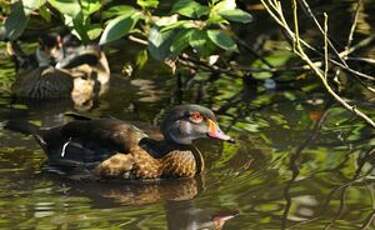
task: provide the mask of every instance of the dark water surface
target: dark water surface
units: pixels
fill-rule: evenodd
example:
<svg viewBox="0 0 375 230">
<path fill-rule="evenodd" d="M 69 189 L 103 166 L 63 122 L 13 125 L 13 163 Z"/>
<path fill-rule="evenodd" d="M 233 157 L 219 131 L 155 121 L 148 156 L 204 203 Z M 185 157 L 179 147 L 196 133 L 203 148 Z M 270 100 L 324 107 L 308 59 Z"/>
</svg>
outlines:
<svg viewBox="0 0 375 230">
<path fill-rule="evenodd" d="M 264 86 L 242 88 L 242 80 L 224 76 L 212 83 L 209 74 L 203 73 L 196 77 L 182 90 L 175 89 L 176 79 L 157 63 L 151 63 L 143 71 L 137 72 L 129 79 L 120 74 L 125 62 L 138 52 L 127 48 L 131 44 L 118 44 L 128 51 L 109 55 L 113 76 L 109 93 L 99 100 L 92 109 L 82 112 L 91 116 L 109 115 L 125 120 L 157 124 L 165 110 L 181 102 L 193 102 L 208 106 L 218 111 L 219 124 L 238 141 L 235 145 L 205 140 L 195 143 L 205 156 L 206 172 L 198 178 L 166 181 L 155 184 L 102 183 L 78 182 L 42 174 L 40 169 L 45 159 L 44 153 L 32 138 L 0 128 L 0 229 L 219 229 L 224 223 L 224 229 L 373 229 L 375 214 L 375 186 L 373 182 L 375 133 L 351 114 L 338 107 L 312 82 L 303 86 L 279 86 L 274 90 L 266 90 Z M 13 103 L 4 92 L 0 99 L 0 121 L 12 119 L 24 119 L 46 127 L 61 124 L 68 120 L 62 113 L 75 110 L 69 102 L 56 102 L 39 105 L 31 105 L 20 102 Z M 12 74 L 12 66 L 3 59 L 1 75 Z M 188 77 L 182 77 L 183 81 L 189 81 Z"/>
</svg>

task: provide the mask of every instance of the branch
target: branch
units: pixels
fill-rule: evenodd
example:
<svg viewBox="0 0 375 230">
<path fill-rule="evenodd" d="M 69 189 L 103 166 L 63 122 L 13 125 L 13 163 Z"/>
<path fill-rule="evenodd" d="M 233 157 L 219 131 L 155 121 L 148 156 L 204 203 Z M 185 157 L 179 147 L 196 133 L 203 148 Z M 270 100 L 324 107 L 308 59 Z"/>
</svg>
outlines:
<svg viewBox="0 0 375 230">
<path fill-rule="evenodd" d="M 354 105 L 350 105 L 333 90 L 329 84 L 325 75 L 325 72 L 320 69 L 309 57 L 305 52 L 302 45 L 309 44 L 301 39 L 298 34 L 292 31 L 284 16 L 281 4 L 278 0 L 261 0 L 262 3 L 267 11 L 275 20 L 287 33 L 295 42 L 296 46 L 294 52 L 298 56 L 304 61 L 305 61 L 310 68 L 321 81 L 323 85 L 326 89 L 329 94 L 346 109 L 361 118 L 371 126 L 375 129 L 375 122 L 363 112 Z M 294 26 L 296 28 L 298 28 L 298 22 L 297 9 L 293 10 Z M 328 35 L 324 30 L 324 38 L 329 45 Z M 294 7 L 297 7 L 296 0 L 293 0 Z M 328 15 L 325 24 L 327 28 Z M 328 60 L 328 55 L 325 55 L 325 60 Z"/>
</svg>

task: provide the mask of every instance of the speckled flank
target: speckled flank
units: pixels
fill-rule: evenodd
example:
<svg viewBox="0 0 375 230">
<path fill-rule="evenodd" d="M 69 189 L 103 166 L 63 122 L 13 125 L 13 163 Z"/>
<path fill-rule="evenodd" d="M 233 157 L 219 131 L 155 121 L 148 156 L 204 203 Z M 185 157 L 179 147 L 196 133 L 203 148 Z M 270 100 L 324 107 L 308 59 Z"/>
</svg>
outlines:
<svg viewBox="0 0 375 230">
<path fill-rule="evenodd" d="M 182 151 L 176 150 L 169 153 L 161 159 L 156 159 L 151 156 L 144 150 L 141 147 L 137 146 L 130 149 L 128 154 L 117 153 L 97 166 L 94 171 L 97 176 L 106 177 L 116 177 L 128 179 L 134 179 L 138 178 L 145 179 L 151 179 L 161 177 L 193 177 L 196 173 L 196 164 L 195 159 L 191 151 Z"/>
<path fill-rule="evenodd" d="M 191 177 L 195 175 L 196 173 L 196 164 L 195 159 L 191 151 L 177 151 L 177 150 L 169 153 L 164 157 L 160 160 L 162 161 L 163 175 L 165 177 Z"/>
<path fill-rule="evenodd" d="M 134 163 L 133 157 L 130 155 L 119 153 L 118 153 L 104 161 L 95 168 L 94 173 L 98 176 L 114 177 L 118 177 L 129 171 L 133 169 Z"/>
</svg>

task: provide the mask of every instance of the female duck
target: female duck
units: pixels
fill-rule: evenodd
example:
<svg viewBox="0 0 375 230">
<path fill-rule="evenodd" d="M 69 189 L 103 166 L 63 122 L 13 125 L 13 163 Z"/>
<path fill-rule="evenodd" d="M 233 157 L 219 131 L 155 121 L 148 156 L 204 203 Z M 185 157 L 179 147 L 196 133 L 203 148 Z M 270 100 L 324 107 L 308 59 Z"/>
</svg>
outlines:
<svg viewBox="0 0 375 230">
<path fill-rule="evenodd" d="M 43 100 L 57 98 L 71 98 L 76 105 L 81 106 L 89 103 L 96 95 L 100 95 L 107 89 L 110 75 L 107 59 L 102 51 L 95 45 L 73 47 L 69 47 L 69 44 L 61 42 L 60 36 L 43 36 L 34 55 L 25 55 L 18 45 L 14 42 L 8 47 L 8 51 L 15 59 L 17 70 L 16 82 L 12 86 L 13 95 L 18 98 L 26 98 L 36 100 Z M 69 53 L 63 51 L 69 49 Z"/>
<path fill-rule="evenodd" d="M 62 126 L 46 129 L 40 129 L 29 124 L 20 128 L 20 123 L 14 122 L 9 122 L 7 127 L 16 131 L 32 133 L 47 155 L 48 159 L 46 171 L 72 176 L 78 172 L 83 176 L 98 178 L 145 179 L 150 179 L 170 177 L 192 177 L 204 170 L 204 162 L 201 153 L 191 145 L 194 140 L 207 137 L 227 141 L 233 140 L 220 130 L 213 112 L 205 107 L 197 105 L 182 105 L 176 107 L 167 114 L 161 126 L 160 132 L 155 132 L 151 129 L 143 130 L 129 123 L 114 119 L 105 118 L 92 120 L 87 118 L 73 121 Z"/>
</svg>

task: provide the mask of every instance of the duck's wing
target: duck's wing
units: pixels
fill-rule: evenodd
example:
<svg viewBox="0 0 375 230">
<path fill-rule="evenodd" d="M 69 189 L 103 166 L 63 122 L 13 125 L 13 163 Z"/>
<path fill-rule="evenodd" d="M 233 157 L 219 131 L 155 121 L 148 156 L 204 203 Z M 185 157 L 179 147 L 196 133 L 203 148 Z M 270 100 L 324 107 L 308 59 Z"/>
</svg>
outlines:
<svg viewBox="0 0 375 230">
<path fill-rule="evenodd" d="M 147 136 L 144 132 L 135 126 L 131 124 L 119 120 L 111 119 L 97 119 L 93 120 L 77 120 L 69 123 L 62 127 L 62 135 L 66 138 L 78 143 L 86 148 L 94 150 L 97 148 L 103 148 L 110 149 L 117 152 L 124 153 L 128 153 L 130 149 L 134 146 L 138 145 L 139 141 L 143 138 Z"/>
</svg>

